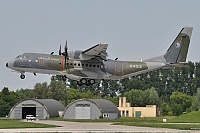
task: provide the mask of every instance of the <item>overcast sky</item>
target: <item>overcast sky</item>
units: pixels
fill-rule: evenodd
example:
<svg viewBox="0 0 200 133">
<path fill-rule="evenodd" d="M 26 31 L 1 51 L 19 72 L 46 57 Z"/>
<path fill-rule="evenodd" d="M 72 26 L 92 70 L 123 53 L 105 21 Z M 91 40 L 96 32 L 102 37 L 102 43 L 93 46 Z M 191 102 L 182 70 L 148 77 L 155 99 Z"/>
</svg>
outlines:
<svg viewBox="0 0 200 133">
<path fill-rule="evenodd" d="M 6 62 L 25 52 L 51 53 L 53 51 L 58 54 L 59 45 L 62 44 L 63 48 L 67 37 L 68 40 L 68 46 L 70 50 L 84 50 L 98 43 L 108 43 L 109 45 L 108 50 L 109 58 L 115 59 L 117 57 L 121 60 L 132 60 L 136 61 L 163 54 L 167 49 L 183 26 L 190 26 L 194 27 L 193 31 L 187 60 L 195 62 L 200 60 L 200 0 L 167 0 L 163 1 L 159 0 L 0 0 L 0 58 L 0 90 L 7 86 L 11 90 L 16 90 L 22 88 L 33 88 L 36 83 L 49 82 L 51 76 L 39 74 L 35 75 L 26 73 L 26 79 L 22 80 L 19 78 L 20 74 L 16 73 L 5 67 Z"/>
</svg>

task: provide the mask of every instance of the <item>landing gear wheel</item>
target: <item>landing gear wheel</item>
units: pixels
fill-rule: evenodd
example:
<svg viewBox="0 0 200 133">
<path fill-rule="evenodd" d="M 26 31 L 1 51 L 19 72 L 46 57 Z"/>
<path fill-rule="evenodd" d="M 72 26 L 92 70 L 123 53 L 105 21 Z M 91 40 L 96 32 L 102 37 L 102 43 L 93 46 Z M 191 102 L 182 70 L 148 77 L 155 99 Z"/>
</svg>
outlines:
<svg viewBox="0 0 200 133">
<path fill-rule="evenodd" d="M 87 82 L 87 80 L 83 78 L 84 79 L 82 79 L 79 81 L 83 84 L 86 84 Z"/>
<path fill-rule="evenodd" d="M 77 81 L 77 85 L 80 86 L 82 86 L 83 85 L 81 81 Z"/>
<path fill-rule="evenodd" d="M 94 79 L 90 79 L 89 81 L 91 85 L 95 84 L 95 80 Z"/>
<path fill-rule="evenodd" d="M 23 74 L 21 74 L 20 77 L 21 79 L 25 79 L 25 75 Z"/>
<path fill-rule="evenodd" d="M 95 84 L 95 79 L 87 79 L 83 78 L 79 81 L 77 81 L 77 85 L 81 86 L 82 85 L 90 86 L 91 85 Z"/>
</svg>

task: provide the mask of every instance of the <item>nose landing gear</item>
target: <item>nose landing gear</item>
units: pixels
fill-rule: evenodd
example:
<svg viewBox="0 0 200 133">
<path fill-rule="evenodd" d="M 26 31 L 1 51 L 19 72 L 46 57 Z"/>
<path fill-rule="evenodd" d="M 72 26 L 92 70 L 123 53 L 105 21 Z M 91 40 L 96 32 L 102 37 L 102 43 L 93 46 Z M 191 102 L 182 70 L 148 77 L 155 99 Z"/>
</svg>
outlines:
<svg viewBox="0 0 200 133">
<path fill-rule="evenodd" d="M 25 79 L 25 76 L 22 72 L 20 76 L 21 79 Z"/>
</svg>

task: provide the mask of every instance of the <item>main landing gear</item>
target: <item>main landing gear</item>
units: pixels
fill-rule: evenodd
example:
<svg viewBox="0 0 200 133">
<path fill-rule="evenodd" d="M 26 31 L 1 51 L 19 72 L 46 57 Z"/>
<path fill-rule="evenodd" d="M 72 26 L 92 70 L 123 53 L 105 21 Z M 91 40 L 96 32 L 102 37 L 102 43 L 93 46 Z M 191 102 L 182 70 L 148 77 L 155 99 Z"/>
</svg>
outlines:
<svg viewBox="0 0 200 133">
<path fill-rule="evenodd" d="M 86 79 L 84 78 L 79 81 L 77 81 L 77 85 L 79 86 L 84 85 L 89 86 L 95 84 L 95 79 Z"/>
</svg>

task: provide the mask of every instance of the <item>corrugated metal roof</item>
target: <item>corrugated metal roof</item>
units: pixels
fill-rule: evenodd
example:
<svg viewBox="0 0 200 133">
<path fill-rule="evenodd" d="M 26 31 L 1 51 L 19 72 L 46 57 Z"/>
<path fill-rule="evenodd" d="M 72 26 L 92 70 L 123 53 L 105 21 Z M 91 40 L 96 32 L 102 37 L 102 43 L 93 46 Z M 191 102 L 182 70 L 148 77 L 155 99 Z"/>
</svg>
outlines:
<svg viewBox="0 0 200 133">
<path fill-rule="evenodd" d="M 102 99 L 89 99 L 92 101 L 101 108 L 103 114 L 104 113 L 119 113 L 119 111 L 116 105 L 112 102 L 108 100 Z"/>
<path fill-rule="evenodd" d="M 64 111 L 64 107 L 65 108 L 63 104 L 60 103 L 60 102 L 53 99 L 33 99 L 35 100 L 42 104 L 42 105 L 46 107 L 48 114 L 49 112 L 50 117 L 59 116 L 58 111 Z"/>
<path fill-rule="evenodd" d="M 99 108 L 102 113 L 119 113 L 119 111 L 116 105 L 112 102 L 108 100 L 102 99 L 79 99 L 77 100 L 76 100 L 72 102 L 65 108 L 64 112 L 73 104 L 79 101 L 88 101 L 93 103 Z"/>
</svg>

